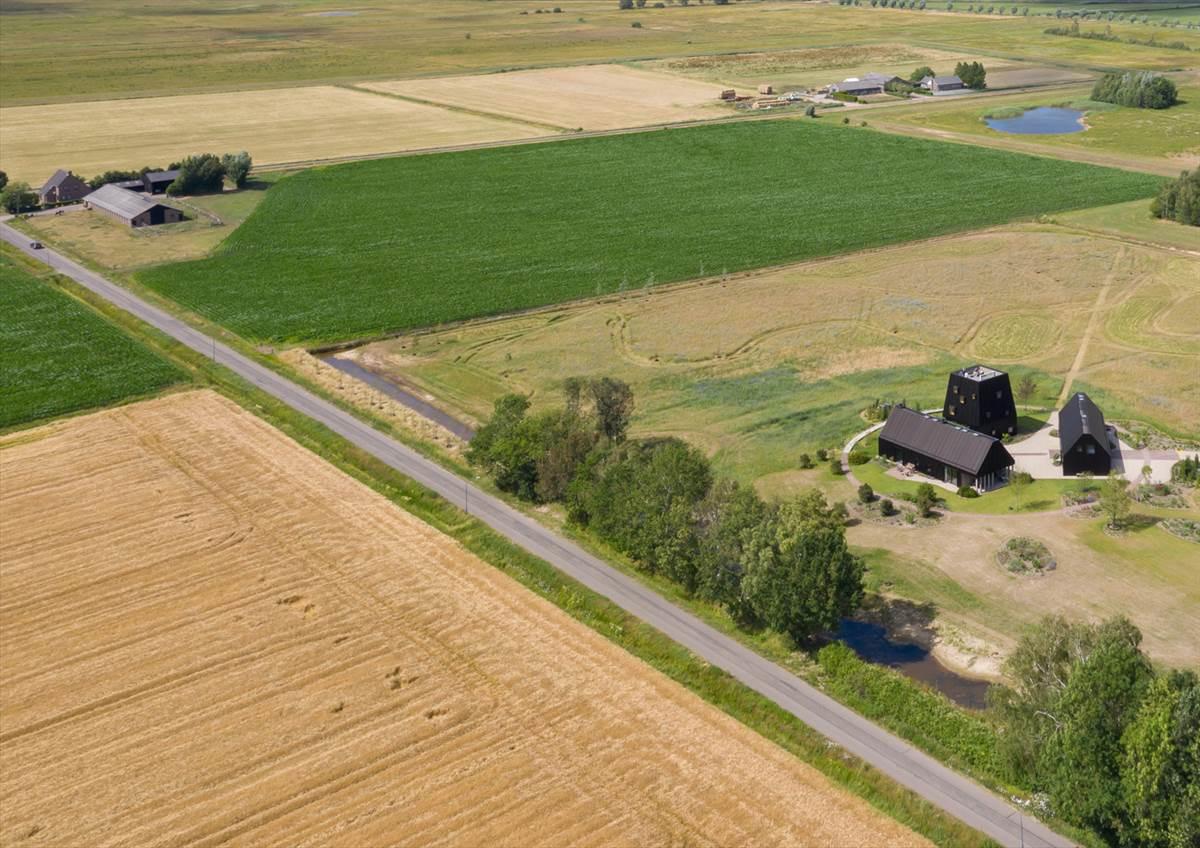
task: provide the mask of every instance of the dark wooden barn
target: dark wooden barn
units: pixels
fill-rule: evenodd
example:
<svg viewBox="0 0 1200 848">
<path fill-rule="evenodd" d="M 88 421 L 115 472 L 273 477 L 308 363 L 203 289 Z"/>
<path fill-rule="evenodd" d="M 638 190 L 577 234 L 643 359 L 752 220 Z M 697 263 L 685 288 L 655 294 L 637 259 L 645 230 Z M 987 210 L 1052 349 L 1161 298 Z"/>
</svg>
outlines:
<svg viewBox="0 0 1200 848">
<path fill-rule="evenodd" d="M 1115 435 L 1111 435 L 1101 411 L 1085 393 L 1074 394 L 1058 415 L 1058 425 L 1063 475 L 1076 477 L 1081 471 L 1104 477 L 1111 471 L 1113 458 L 1117 451 Z"/>
<path fill-rule="evenodd" d="M 943 418 L 973 430 L 996 437 L 1017 432 L 1017 417 L 1010 381 L 1007 373 L 981 365 L 974 365 L 951 373 L 949 377 L 943 411 Z"/>
<path fill-rule="evenodd" d="M 165 193 L 170 184 L 179 176 L 180 171 L 176 168 L 175 170 L 146 172 L 143 176 L 143 182 L 144 190 L 151 194 L 160 194 Z"/>
<path fill-rule="evenodd" d="M 912 465 L 918 472 L 958 487 L 968 486 L 984 491 L 1003 484 L 1014 461 L 1001 442 L 995 438 L 898 405 L 893 409 L 880 433 L 879 440 L 879 453 L 895 462 Z"/>
</svg>

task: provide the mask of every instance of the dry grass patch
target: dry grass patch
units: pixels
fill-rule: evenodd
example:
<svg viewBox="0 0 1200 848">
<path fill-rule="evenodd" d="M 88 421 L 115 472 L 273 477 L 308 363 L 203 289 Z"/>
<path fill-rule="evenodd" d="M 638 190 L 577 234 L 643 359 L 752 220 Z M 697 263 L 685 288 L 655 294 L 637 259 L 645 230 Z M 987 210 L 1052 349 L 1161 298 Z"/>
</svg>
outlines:
<svg viewBox="0 0 1200 848">
<path fill-rule="evenodd" d="M 148 164 L 161 166 L 196 151 L 249 150 L 257 165 L 390 152 L 440 146 L 523 138 L 544 134 L 542 129 L 329 86 L 6 108 L 0 109 L 0 146 L 4 151 L 4 166 L 10 177 L 38 184 L 61 166 L 89 176 L 111 168 L 136 168 Z"/>
<path fill-rule="evenodd" d="M 15 844 L 34 831 L 48 845 L 110 844 L 533 845 L 654 844 L 923 845 L 927 843 L 463 550 L 459 546 L 214 393 L 191 393 L 80 418 L 0 440 L 5 506 L 0 512 L 1 639 L 0 714 L 3 724 L 0 843 Z"/>
<path fill-rule="evenodd" d="M 569 129 L 599 130 L 692 120 L 729 114 L 728 108 L 718 101 L 719 86 L 618 65 L 593 65 L 471 76 L 364 83 L 363 88 L 427 100 L 441 104 Z"/>
</svg>

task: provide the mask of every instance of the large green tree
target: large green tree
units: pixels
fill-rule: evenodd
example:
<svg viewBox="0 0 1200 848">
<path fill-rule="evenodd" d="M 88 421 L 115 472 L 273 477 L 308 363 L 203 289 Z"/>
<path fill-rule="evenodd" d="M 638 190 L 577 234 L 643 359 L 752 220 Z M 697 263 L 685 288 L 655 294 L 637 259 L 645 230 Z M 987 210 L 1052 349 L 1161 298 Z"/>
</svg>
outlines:
<svg viewBox="0 0 1200 848">
<path fill-rule="evenodd" d="M 1122 736 L 1122 783 L 1129 825 L 1122 841 L 1145 848 L 1192 848 L 1200 844 L 1200 680 L 1193 671 L 1175 671 L 1159 676 L 1150 684 L 1136 714 Z"/>
<path fill-rule="evenodd" d="M 243 188 L 247 181 L 252 165 L 251 155 L 245 151 L 235 153 L 227 153 L 222 156 L 221 163 L 226 177 L 239 188 Z"/>
<path fill-rule="evenodd" d="M 221 159 L 214 154 L 206 153 L 187 157 L 178 164 L 180 174 L 167 188 L 167 192 L 173 196 L 215 192 L 222 191 L 225 172 Z"/>
<path fill-rule="evenodd" d="M 1190 171 L 1183 171 L 1178 179 L 1164 184 L 1152 202 L 1151 212 L 1155 217 L 1193 226 L 1200 226 L 1200 167 Z"/>
<path fill-rule="evenodd" d="M 697 539 L 696 591 L 699 596 L 720 603 L 736 619 L 744 621 L 753 616 L 742 588 L 747 545 L 752 532 L 768 518 L 769 509 L 752 487 L 742 486 L 728 477 L 717 481 L 695 510 L 694 516 Z"/>
<path fill-rule="evenodd" d="M 693 511 L 709 492 L 713 477 L 707 459 L 697 449 L 678 439 L 667 438 L 624 442 L 598 448 L 580 468 L 568 491 L 568 514 L 573 521 L 587 526 L 617 549 L 633 558 L 649 571 L 665 574 L 693 591 L 697 584 Z"/>
<path fill-rule="evenodd" d="M 748 534 L 745 550 L 746 573 L 742 585 L 753 612 L 768 626 L 789 635 L 797 642 L 805 642 L 819 632 L 833 628 L 841 618 L 851 613 L 862 602 L 864 562 L 849 552 L 841 523 L 818 491 L 799 499 L 786 502 Z"/>
</svg>

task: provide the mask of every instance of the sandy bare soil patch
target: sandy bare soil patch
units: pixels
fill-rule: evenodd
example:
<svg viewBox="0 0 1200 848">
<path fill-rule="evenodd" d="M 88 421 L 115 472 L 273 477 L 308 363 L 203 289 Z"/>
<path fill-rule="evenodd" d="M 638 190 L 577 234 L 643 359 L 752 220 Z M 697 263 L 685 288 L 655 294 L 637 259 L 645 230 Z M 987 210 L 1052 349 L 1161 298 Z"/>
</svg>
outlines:
<svg viewBox="0 0 1200 848">
<path fill-rule="evenodd" d="M 600 130 L 723 116 L 729 112 L 717 99 L 720 86 L 634 68 L 612 65 L 596 65 L 484 75 L 366 83 L 361 87 L 568 129 Z"/>
<path fill-rule="evenodd" d="M 248 150 L 258 165 L 520 138 L 545 134 L 537 128 L 331 86 L 312 87 L 22 107 L 0 109 L 0 147 L 4 152 L 4 165 L 11 178 L 40 184 L 59 166 L 89 176 L 111 168 L 138 168 L 148 164 L 161 167 L 192 152 Z"/>
<path fill-rule="evenodd" d="M 266 844 L 307 845 L 893 845 L 926 843 L 804 765 L 629 656 L 439 534 L 215 394 L 204 392 L 153 400 L 0 439 L 0 550 L 2 663 L 0 667 L 0 843 L 69 845 Z"/>
</svg>

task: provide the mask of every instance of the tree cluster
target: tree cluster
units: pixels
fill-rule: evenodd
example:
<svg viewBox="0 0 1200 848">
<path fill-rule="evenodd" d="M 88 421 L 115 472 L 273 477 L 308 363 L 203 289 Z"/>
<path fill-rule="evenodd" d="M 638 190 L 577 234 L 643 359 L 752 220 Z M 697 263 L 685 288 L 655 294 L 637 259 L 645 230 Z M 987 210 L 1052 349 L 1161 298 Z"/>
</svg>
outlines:
<svg viewBox="0 0 1200 848">
<path fill-rule="evenodd" d="M 1193 226 L 1200 226 L 1200 167 L 1192 171 L 1185 171 L 1175 180 L 1164 184 L 1151 204 L 1151 212 L 1155 217 Z"/>
<path fill-rule="evenodd" d="M 1151 72 L 1125 72 L 1104 74 L 1095 84 L 1091 94 L 1091 99 L 1129 107 L 1157 109 L 1167 108 L 1178 102 L 1178 93 L 1174 82 L 1167 77 Z"/>
<path fill-rule="evenodd" d="M 1191 671 L 1156 672 L 1140 649 L 1141 633 L 1127 619 L 1117 618 L 1095 625 L 1051 617 L 1042 621 L 1018 646 L 1005 665 L 1012 687 L 995 687 L 990 696 L 995 717 L 1000 721 L 1002 754 L 1012 779 L 1049 795 L 1054 812 L 1067 821 L 1096 829 L 1116 845 L 1147 848 L 1190 848 L 1200 843 L 1200 679 Z"/>
<path fill-rule="evenodd" d="M 531 414 L 528 398 L 511 394 L 496 401 L 492 417 L 471 442 L 467 459 L 492 475 L 498 487 L 530 501 L 565 501 L 569 521 L 590 531 L 646 571 L 668 577 L 691 595 L 723 605 L 740 623 L 764 625 L 802 641 L 832 627 L 857 607 L 862 597 L 863 562 L 848 550 L 844 532 L 845 506 L 828 504 L 816 490 L 781 505 L 768 505 L 750 488 L 714 475 L 708 459 L 695 448 L 676 438 L 627 439 L 626 435 L 634 401 L 627 385 L 617 379 L 568 380 L 563 408 Z"/>
<path fill-rule="evenodd" d="M 222 191 L 225 175 L 225 167 L 220 157 L 210 153 L 187 156 L 182 162 L 173 164 L 173 168 L 179 168 L 179 176 L 167 187 L 167 193 L 173 196 L 217 192 Z"/>
<path fill-rule="evenodd" d="M 960 78 L 966 87 L 978 90 L 986 89 L 986 70 L 981 62 L 974 62 L 960 62 L 956 64 L 954 75 Z"/>
<path fill-rule="evenodd" d="M 18 181 L 9 183 L 6 178 L 4 187 L 0 192 L 0 207 L 10 214 L 16 214 L 34 209 L 38 203 L 38 195 L 26 182 Z"/>
</svg>

